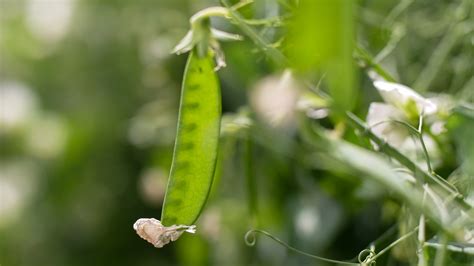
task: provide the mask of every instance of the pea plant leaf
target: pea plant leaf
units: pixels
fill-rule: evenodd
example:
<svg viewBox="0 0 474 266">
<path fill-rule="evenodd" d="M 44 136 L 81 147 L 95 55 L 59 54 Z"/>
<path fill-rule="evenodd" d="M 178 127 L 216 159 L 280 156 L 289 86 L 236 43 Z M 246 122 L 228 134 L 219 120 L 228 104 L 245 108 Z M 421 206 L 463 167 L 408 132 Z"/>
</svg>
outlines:
<svg viewBox="0 0 474 266">
<path fill-rule="evenodd" d="M 286 44 L 289 58 L 296 70 L 303 73 L 317 70 L 327 74 L 327 82 L 329 86 L 329 91 L 334 101 L 334 106 L 342 110 L 351 110 L 355 105 L 357 98 L 357 92 L 354 86 L 356 78 L 353 68 L 352 54 L 354 49 L 354 42 L 355 26 L 354 19 L 355 6 L 354 1 L 336 0 L 301 0 L 296 10 L 294 19 L 288 26 L 288 36 Z"/>
<path fill-rule="evenodd" d="M 212 184 L 216 162 L 219 138 L 221 107 L 220 88 L 217 76 L 214 70 L 214 62 L 211 52 L 201 58 L 194 50 L 189 55 L 185 70 L 182 88 L 177 130 L 177 135 L 175 143 L 173 158 L 168 184 L 162 210 L 162 223 L 167 226 L 175 224 L 189 225 L 194 223 L 199 216 L 207 199 Z"/>
</svg>

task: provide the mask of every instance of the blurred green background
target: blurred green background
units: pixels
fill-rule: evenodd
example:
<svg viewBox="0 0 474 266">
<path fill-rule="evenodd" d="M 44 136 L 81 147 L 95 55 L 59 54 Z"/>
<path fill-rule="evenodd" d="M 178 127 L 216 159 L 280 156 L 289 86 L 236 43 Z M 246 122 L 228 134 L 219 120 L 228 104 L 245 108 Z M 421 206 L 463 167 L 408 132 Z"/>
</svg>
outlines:
<svg viewBox="0 0 474 266">
<path fill-rule="evenodd" d="M 248 208 L 244 163 L 245 141 L 237 133 L 222 137 L 221 159 L 215 188 L 198 225 L 198 233 L 194 236 L 185 235 L 177 242 L 158 250 L 138 237 L 131 226 L 140 217 L 159 217 L 173 148 L 180 86 L 186 55 L 171 55 L 170 51 L 187 32 L 189 17 L 204 7 L 218 5 L 218 1 L 150 0 L 0 0 L 0 88 L 1 92 L 0 149 L 0 266 L 31 265 L 321 265 L 316 262 L 289 252 L 272 242 L 262 239 L 256 247 L 247 247 L 243 239 L 245 232 L 256 225 L 271 231 L 286 241 L 306 251 L 335 258 L 350 259 L 395 222 L 399 206 L 390 200 L 380 201 L 382 190 L 356 178 L 309 167 L 303 162 L 301 146 L 294 144 L 295 127 L 291 120 L 266 133 L 253 148 L 253 169 L 257 182 L 257 219 Z M 379 54 L 379 62 L 399 80 L 421 91 L 444 92 L 472 103 L 474 92 L 473 5 L 470 0 L 460 1 L 437 0 L 399 1 L 358 0 L 354 2 L 354 21 L 356 41 L 373 54 Z M 242 107 L 254 101 L 275 101 L 271 93 L 251 93 L 282 70 L 257 49 L 248 38 L 243 41 L 222 44 L 228 66 L 220 71 L 224 114 L 247 112 Z M 258 0 L 242 11 L 246 17 L 262 18 L 288 15 L 295 1 Z M 351 103 L 360 114 L 365 115 L 368 103 L 379 98 L 361 69 L 355 86 L 359 98 Z M 285 34 L 285 27 L 259 27 L 260 35 L 273 43 Z M 237 29 L 222 19 L 212 20 L 216 28 L 239 33 Z M 330 31 L 332 25 L 308 25 L 308 27 L 325 27 Z M 305 43 L 305 36 L 300 36 L 299 41 Z"/>
</svg>

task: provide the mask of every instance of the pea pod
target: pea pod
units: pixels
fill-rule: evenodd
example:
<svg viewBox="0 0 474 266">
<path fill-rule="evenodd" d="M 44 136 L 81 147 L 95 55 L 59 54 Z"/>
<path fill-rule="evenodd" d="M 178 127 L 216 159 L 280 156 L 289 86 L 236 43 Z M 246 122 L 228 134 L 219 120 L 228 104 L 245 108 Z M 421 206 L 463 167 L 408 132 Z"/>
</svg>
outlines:
<svg viewBox="0 0 474 266">
<path fill-rule="evenodd" d="M 214 61 L 210 53 L 200 58 L 194 50 L 189 55 L 185 70 L 181 94 L 177 131 L 172 164 L 161 217 L 162 223 L 167 226 L 175 224 L 190 225 L 197 220 L 206 202 L 212 184 L 216 163 L 220 129 L 221 103 L 220 88 L 217 76 L 214 70 Z"/>
</svg>

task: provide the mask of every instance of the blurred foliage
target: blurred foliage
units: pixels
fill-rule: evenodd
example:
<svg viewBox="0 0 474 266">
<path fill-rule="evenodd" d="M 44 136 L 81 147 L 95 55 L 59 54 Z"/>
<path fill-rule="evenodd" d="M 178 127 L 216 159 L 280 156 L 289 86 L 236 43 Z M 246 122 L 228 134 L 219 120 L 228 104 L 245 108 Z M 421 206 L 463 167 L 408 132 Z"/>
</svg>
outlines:
<svg viewBox="0 0 474 266">
<path fill-rule="evenodd" d="M 311 253 L 342 259 L 352 258 L 405 216 L 405 206 L 384 187 L 336 160 L 330 160 L 305 142 L 292 99 L 300 97 L 286 87 L 300 88 L 305 85 L 286 80 L 288 86 L 279 86 L 284 69 L 250 39 L 222 44 L 228 66 L 217 73 L 221 79 L 224 117 L 217 175 L 210 199 L 199 221 L 197 235 L 185 235 L 177 242 L 158 250 L 147 244 L 135 234 L 132 225 L 140 217 L 159 217 L 173 150 L 180 86 L 186 57 L 169 53 L 188 30 L 188 17 L 206 6 L 219 5 L 218 1 L 165 0 L 156 1 L 66 0 L 0 0 L 0 7 L 0 230 L 0 265 L 322 265 L 308 258 L 299 256 L 263 238 L 254 249 L 246 246 L 243 237 L 246 231 L 255 227 L 264 228 L 294 246 Z M 474 104 L 474 5 L 471 0 L 406 0 L 396 1 L 358 0 L 341 15 L 341 22 L 330 16 L 311 16 L 316 4 L 329 1 L 305 1 L 311 6 L 291 23 L 297 0 L 260 0 L 239 10 L 246 20 L 282 17 L 282 25 L 265 23 L 253 27 L 260 37 L 297 62 L 300 57 L 303 79 L 316 84 L 323 79 L 317 90 L 327 91 L 341 110 L 351 109 L 361 117 L 365 117 L 370 102 L 381 100 L 365 71 L 370 66 L 347 63 L 353 45 L 365 50 L 398 81 L 426 95 L 450 94 L 457 103 Z M 472 112 L 448 113 L 447 132 L 439 138 L 441 159 L 435 170 L 461 188 L 472 185 L 474 153 Z M 325 117 L 318 122 L 348 142 L 369 148 L 370 141 L 336 123 L 341 118 Z M 402 248 L 385 257 L 377 265 L 409 265 Z M 241 34 L 240 29 L 222 19 L 212 19 L 213 27 Z M 313 95 L 309 101 L 312 106 L 324 107 L 331 104 Z M 337 65 L 327 78 L 319 66 L 331 63 Z M 352 44 L 345 31 L 355 36 L 356 43 Z M 474 190 L 464 192 L 472 200 Z M 332 58 L 342 61 L 339 66 Z"/>
</svg>

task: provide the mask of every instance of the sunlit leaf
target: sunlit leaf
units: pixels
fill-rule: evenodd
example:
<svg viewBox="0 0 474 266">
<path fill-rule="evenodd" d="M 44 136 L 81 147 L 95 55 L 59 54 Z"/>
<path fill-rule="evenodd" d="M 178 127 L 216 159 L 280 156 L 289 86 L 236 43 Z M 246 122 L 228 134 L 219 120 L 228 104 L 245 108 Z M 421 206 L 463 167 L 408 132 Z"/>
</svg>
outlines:
<svg viewBox="0 0 474 266">
<path fill-rule="evenodd" d="M 348 110 L 354 106 L 356 98 L 356 92 L 353 86 L 354 82 L 354 77 L 352 56 L 354 45 L 354 30 L 353 15 L 354 1 L 350 0 L 302 0 L 296 12 L 294 21 L 290 24 L 287 44 L 288 56 L 296 69 L 302 71 L 310 71 L 315 69 L 327 74 L 327 82 L 336 107 Z"/>
</svg>

